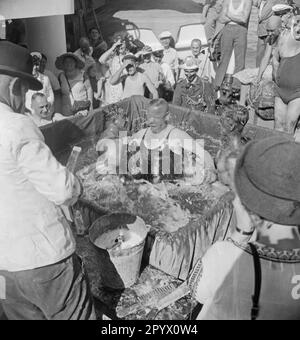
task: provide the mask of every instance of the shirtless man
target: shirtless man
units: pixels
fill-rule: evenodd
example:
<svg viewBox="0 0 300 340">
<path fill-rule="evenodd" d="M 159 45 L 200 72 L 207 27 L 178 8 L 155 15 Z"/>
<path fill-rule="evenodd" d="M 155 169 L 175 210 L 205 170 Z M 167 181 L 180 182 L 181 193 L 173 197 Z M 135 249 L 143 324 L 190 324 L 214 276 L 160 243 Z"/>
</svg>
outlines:
<svg viewBox="0 0 300 340">
<path fill-rule="evenodd" d="M 267 26 L 269 20 L 273 14 L 273 7 L 278 4 L 284 4 L 287 2 L 284 0 L 254 0 L 252 4 L 258 8 L 258 36 L 257 53 L 257 57 L 256 61 L 257 67 L 259 67 L 268 45 L 268 38 L 269 36 Z"/>
<path fill-rule="evenodd" d="M 134 134 L 129 142 L 129 148 L 131 152 L 129 163 L 129 170 L 131 174 L 154 182 L 157 180 L 172 180 L 184 177 L 193 177 L 193 184 L 212 183 L 215 181 L 215 169 L 213 160 L 210 154 L 205 150 L 200 142 L 194 139 L 184 131 L 173 126 L 168 123 L 169 111 L 169 105 L 164 99 L 152 100 L 147 111 L 147 122 L 148 128 L 140 130 L 138 133 Z"/>
<path fill-rule="evenodd" d="M 184 178 L 188 178 L 190 183 L 194 185 L 199 185 L 203 183 L 213 183 L 216 179 L 216 174 L 214 162 L 212 156 L 204 148 L 201 141 L 195 140 L 186 132 L 168 123 L 169 111 L 169 104 L 163 99 L 157 99 L 151 101 L 147 111 L 147 124 L 148 128 L 142 129 L 132 136 L 111 140 L 109 134 L 99 140 L 96 149 L 101 155 L 97 163 L 97 171 L 102 174 L 115 174 L 119 172 L 120 174 L 133 176 L 137 179 L 144 179 L 154 182 L 162 180 L 171 181 Z"/>
<path fill-rule="evenodd" d="M 277 92 L 275 100 L 275 129 L 277 130 L 286 132 L 290 134 L 294 134 L 300 114 L 300 76 L 299 72 L 300 58 L 300 16 L 290 15 L 285 25 L 286 27 L 281 34 L 278 42 L 278 46 L 274 52 L 273 64 L 274 72 L 276 76 Z"/>
<path fill-rule="evenodd" d="M 257 81 L 260 82 L 262 79 L 264 73 L 269 64 L 272 59 L 275 48 L 276 49 L 280 35 L 281 35 L 282 23 L 282 19 L 278 16 L 273 15 L 268 21 L 266 27 L 267 34 L 266 41 L 266 49 L 260 65 L 258 77 Z"/>
</svg>

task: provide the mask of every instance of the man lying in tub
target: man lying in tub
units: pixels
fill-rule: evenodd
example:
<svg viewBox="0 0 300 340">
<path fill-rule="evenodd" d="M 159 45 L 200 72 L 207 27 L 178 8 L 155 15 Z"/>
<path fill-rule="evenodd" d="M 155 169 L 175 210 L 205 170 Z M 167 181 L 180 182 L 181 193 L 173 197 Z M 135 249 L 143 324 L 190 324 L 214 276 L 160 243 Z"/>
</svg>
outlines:
<svg viewBox="0 0 300 340">
<path fill-rule="evenodd" d="M 185 132 L 169 124 L 168 125 L 169 105 L 164 99 L 159 99 L 151 101 L 147 113 L 147 122 L 148 128 L 140 131 L 127 140 L 123 139 L 123 143 L 125 144 L 129 152 L 123 151 L 119 166 L 119 174 L 128 174 L 137 179 L 144 179 L 153 182 L 158 182 L 162 180 L 174 180 L 186 177 L 189 177 L 193 183 L 197 184 L 214 182 L 216 178 L 214 162 L 210 154 L 204 150 L 204 145 L 201 140 L 197 141 Z M 103 159 L 109 160 L 110 163 L 116 161 L 114 155 L 116 149 L 111 141 L 101 140 L 98 144 L 97 151 L 104 152 Z"/>
</svg>

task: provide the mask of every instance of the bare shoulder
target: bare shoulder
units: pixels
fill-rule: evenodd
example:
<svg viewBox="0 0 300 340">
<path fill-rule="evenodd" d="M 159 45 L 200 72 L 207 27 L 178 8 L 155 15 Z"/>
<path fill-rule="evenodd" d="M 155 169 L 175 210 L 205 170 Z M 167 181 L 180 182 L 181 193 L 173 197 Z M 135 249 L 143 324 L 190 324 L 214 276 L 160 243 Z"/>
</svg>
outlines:
<svg viewBox="0 0 300 340">
<path fill-rule="evenodd" d="M 180 139 L 185 140 L 183 139 L 191 140 L 193 139 L 188 133 L 183 130 L 180 129 L 170 125 L 171 132 L 171 136 L 169 136 L 173 139 Z"/>
<path fill-rule="evenodd" d="M 294 52 L 297 48 L 296 43 L 293 37 L 292 36 L 291 31 L 287 29 L 285 29 L 281 34 L 278 41 L 278 53 L 280 58 L 285 58 L 290 57 L 295 55 Z"/>
<path fill-rule="evenodd" d="M 131 136 L 131 140 L 138 140 L 142 139 L 142 138 L 145 134 L 147 131 L 147 129 L 143 129 L 139 131 Z"/>
</svg>

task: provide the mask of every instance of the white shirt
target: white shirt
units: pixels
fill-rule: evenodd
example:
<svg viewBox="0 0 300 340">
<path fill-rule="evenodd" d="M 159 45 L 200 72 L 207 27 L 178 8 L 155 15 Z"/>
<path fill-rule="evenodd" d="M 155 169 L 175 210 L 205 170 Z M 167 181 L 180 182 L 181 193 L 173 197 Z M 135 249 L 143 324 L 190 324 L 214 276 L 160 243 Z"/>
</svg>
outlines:
<svg viewBox="0 0 300 340">
<path fill-rule="evenodd" d="M 123 99 L 129 98 L 136 95 L 143 96 L 144 96 L 145 91 L 145 87 L 147 83 L 147 77 L 146 75 L 139 72 L 137 72 L 135 76 L 131 77 L 132 76 L 125 76 L 124 79 L 124 88 L 122 100 Z"/>
<path fill-rule="evenodd" d="M 179 64 L 178 54 L 176 50 L 175 49 L 170 47 L 169 49 L 165 49 L 164 52 L 164 56 L 162 60 L 165 64 L 166 63 L 170 66 L 172 70 L 176 70 L 178 68 Z"/>
<path fill-rule="evenodd" d="M 44 142 L 44 138 L 38 127 L 28 117 L 13 112 L 11 108 L 4 104 L 0 103 L 0 208 L 0 270 L 15 272 L 34 269 L 50 265 L 61 261 L 72 255 L 75 250 L 75 241 L 68 223 L 60 207 L 64 205 L 71 205 L 76 202 L 80 193 L 80 186 L 78 180 L 64 167 L 58 162 Z"/>
<path fill-rule="evenodd" d="M 204 305 L 202 310 L 198 317 L 198 320 L 202 320 L 206 318 L 207 313 L 213 301 L 214 296 L 218 290 L 222 285 L 226 277 L 231 271 L 234 265 L 238 258 L 242 255 L 243 251 L 239 248 L 235 247 L 229 242 L 217 242 L 210 248 L 202 259 L 202 268 L 201 279 L 198 284 L 195 293 L 195 297 L 200 303 Z"/>
<path fill-rule="evenodd" d="M 162 63 L 161 66 L 165 80 L 170 83 L 171 86 L 174 87 L 176 82 L 175 81 L 174 73 L 172 71 L 171 67 L 166 63 Z"/>
<path fill-rule="evenodd" d="M 28 110 L 31 110 L 31 104 L 32 96 L 37 93 L 41 93 L 45 95 L 47 99 L 47 102 L 52 106 L 54 103 L 54 93 L 51 85 L 50 80 L 46 75 L 39 73 L 39 75 L 37 79 L 42 83 L 43 87 L 43 89 L 39 91 L 35 91 L 29 90 L 26 94 L 26 100 L 25 105 Z"/>
<path fill-rule="evenodd" d="M 195 285 L 191 287 L 197 301 L 204 305 L 198 317 L 198 320 L 250 320 L 252 304 L 252 298 L 254 291 L 254 268 L 252 254 L 251 250 L 246 251 L 248 244 L 235 245 L 233 242 L 227 241 L 215 243 L 206 253 L 192 275 Z M 262 273 L 262 281 L 260 301 L 260 307 L 259 320 L 299 320 L 300 310 L 300 304 L 293 296 L 293 289 L 297 292 L 297 281 L 293 282 L 292 278 L 298 276 L 300 272 L 300 264 L 299 249 L 278 251 L 270 247 L 258 244 L 260 249 L 259 250 Z"/>
</svg>

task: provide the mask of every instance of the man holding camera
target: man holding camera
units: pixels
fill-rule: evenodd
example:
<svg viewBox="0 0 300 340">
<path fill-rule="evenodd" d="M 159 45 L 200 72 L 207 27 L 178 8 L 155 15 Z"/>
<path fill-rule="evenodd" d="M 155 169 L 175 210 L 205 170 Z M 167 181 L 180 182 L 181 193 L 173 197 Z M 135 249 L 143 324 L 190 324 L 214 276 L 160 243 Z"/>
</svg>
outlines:
<svg viewBox="0 0 300 340">
<path fill-rule="evenodd" d="M 137 56 L 130 54 L 123 58 L 123 64 L 121 68 L 112 76 L 110 81 L 111 85 L 115 85 L 122 84 L 123 86 L 123 95 L 122 99 L 129 98 L 136 95 L 143 96 L 145 95 L 145 88 L 147 87 L 149 91 L 152 96 L 152 99 L 158 99 L 158 93 L 153 83 L 152 83 L 147 75 L 139 71 L 137 65 Z M 127 71 L 127 75 L 123 75 L 125 70 Z"/>
<path fill-rule="evenodd" d="M 120 36 L 115 36 L 114 43 L 111 48 L 102 55 L 99 60 L 100 63 L 108 67 L 108 77 L 110 77 L 116 73 L 122 66 L 122 61 L 126 54 L 129 53 L 127 47 L 125 39 Z M 121 83 L 115 85 L 111 85 L 111 83 L 107 81 L 106 88 L 106 104 L 113 104 L 118 102 L 122 99 L 123 93 L 123 87 Z M 124 75 L 126 74 L 124 71 Z"/>
</svg>

